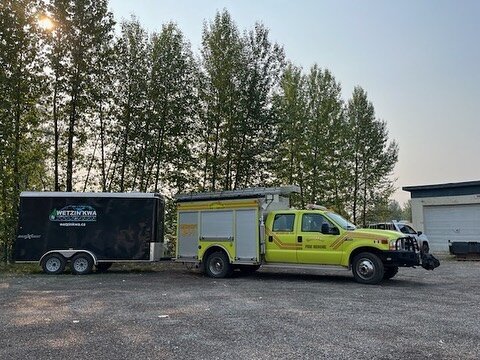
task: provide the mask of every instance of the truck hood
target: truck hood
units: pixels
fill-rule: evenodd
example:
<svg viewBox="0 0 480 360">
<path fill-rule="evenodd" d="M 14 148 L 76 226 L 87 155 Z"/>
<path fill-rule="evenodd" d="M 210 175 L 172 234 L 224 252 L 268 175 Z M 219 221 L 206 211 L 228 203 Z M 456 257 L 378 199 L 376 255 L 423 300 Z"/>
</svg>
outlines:
<svg viewBox="0 0 480 360">
<path fill-rule="evenodd" d="M 396 239 L 400 237 L 405 237 L 405 235 L 400 232 L 388 230 L 370 229 L 365 229 L 361 228 L 363 229 L 358 229 L 350 231 L 353 235 L 362 235 L 366 237 L 370 235 L 373 237 L 384 237 L 387 239 Z"/>
</svg>

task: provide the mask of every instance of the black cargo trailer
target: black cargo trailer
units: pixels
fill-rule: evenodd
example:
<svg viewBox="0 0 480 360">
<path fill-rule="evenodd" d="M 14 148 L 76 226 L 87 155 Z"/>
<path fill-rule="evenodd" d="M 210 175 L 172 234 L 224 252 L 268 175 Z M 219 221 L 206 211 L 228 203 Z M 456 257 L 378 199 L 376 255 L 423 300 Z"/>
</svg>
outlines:
<svg viewBox="0 0 480 360">
<path fill-rule="evenodd" d="M 149 193 L 85 193 L 63 192 L 22 192 L 20 196 L 20 205 L 19 222 L 14 257 L 15 262 L 39 262 L 46 273 L 53 274 L 62 273 L 69 261 L 72 272 L 76 274 L 85 274 L 91 272 L 94 265 L 100 270 L 106 270 L 113 262 L 148 262 L 160 260 L 164 255 L 163 232 L 164 200 L 159 194 Z"/>
</svg>

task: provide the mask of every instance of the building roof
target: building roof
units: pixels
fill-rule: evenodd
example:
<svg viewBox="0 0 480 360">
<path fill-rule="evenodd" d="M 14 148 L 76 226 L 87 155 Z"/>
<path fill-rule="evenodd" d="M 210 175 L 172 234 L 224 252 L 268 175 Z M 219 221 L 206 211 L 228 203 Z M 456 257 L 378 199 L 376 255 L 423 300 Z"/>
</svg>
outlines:
<svg viewBox="0 0 480 360">
<path fill-rule="evenodd" d="M 402 187 L 402 190 L 410 192 L 412 198 L 428 197 L 447 196 L 456 196 L 465 195 L 480 194 L 480 181 L 470 181 L 466 182 L 450 183 L 438 184 L 426 185 L 414 186 L 410 186 Z"/>
</svg>

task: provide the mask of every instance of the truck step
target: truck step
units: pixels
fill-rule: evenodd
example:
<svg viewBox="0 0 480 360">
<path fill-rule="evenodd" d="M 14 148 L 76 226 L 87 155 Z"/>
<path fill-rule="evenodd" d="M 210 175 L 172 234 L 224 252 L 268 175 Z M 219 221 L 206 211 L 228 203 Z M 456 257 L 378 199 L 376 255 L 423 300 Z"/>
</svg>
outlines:
<svg viewBox="0 0 480 360">
<path fill-rule="evenodd" d="M 290 269 L 315 270 L 341 271 L 350 271 L 350 269 L 342 266 L 328 265 L 303 264 L 280 263 L 267 263 L 269 264 L 264 264 L 260 267 L 265 269 L 270 268 Z"/>
</svg>

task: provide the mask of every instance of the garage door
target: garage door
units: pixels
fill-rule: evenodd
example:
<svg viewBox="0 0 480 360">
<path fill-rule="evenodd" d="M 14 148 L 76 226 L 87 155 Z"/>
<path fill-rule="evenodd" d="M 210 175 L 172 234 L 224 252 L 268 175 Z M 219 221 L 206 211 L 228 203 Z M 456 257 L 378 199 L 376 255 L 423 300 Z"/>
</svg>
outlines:
<svg viewBox="0 0 480 360">
<path fill-rule="evenodd" d="M 471 205 L 428 206 L 424 206 L 424 225 L 425 233 L 429 240 L 432 251 L 448 251 L 448 240 L 452 241 L 476 241 L 480 242 L 480 204 L 473 204 Z"/>
</svg>

